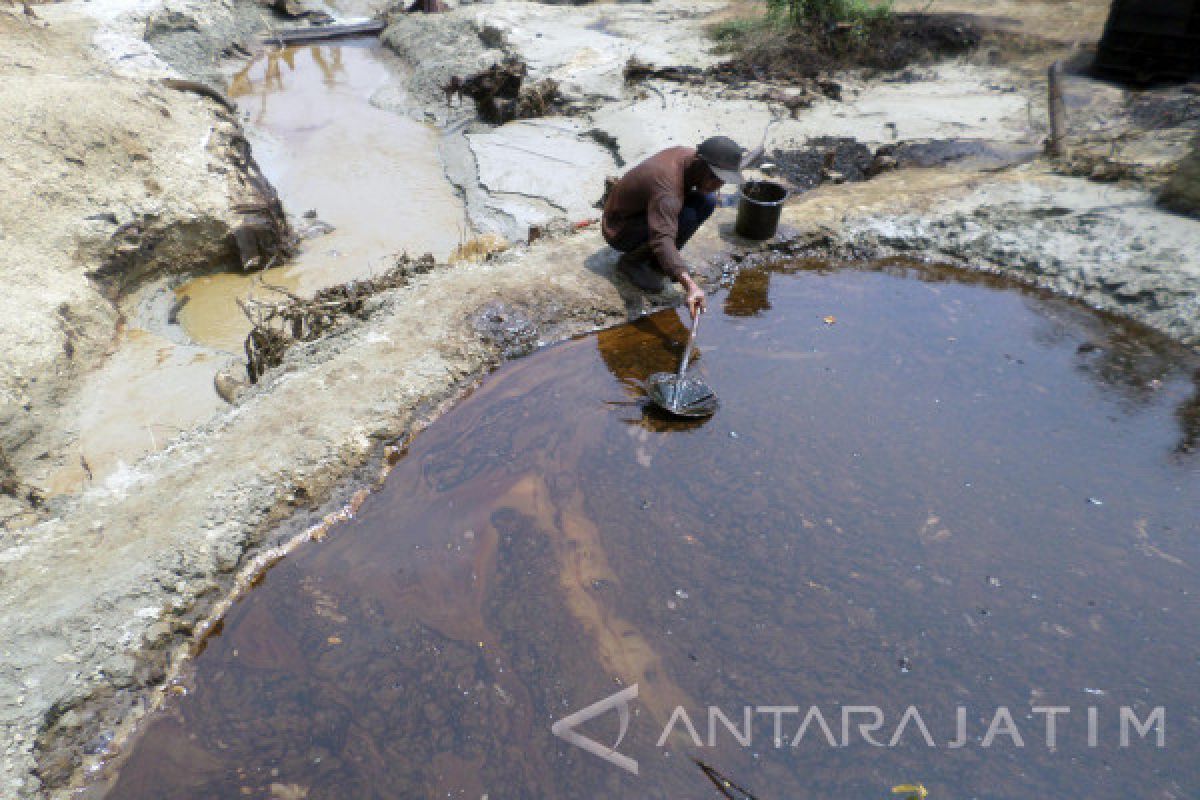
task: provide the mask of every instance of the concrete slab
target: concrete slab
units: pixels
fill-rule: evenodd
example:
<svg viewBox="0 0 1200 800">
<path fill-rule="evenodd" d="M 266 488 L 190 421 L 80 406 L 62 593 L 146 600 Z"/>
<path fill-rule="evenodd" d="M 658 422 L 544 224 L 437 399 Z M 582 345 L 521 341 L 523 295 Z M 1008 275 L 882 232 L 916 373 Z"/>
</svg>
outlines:
<svg viewBox="0 0 1200 800">
<path fill-rule="evenodd" d="M 605 176 L 617 171 L 610 153 L 599 145 L 582 137 L 583 127 L 577 122 L 560 119 L 544 119 L 509 123 L 488 133 L 471 134 L 467 136 L 476 161 L 479 181 L 483 188 L 493 195 L 489 204 L 512 216 L 518 226 L 544 223 L 547 219 L 529 215 L 529 205 L 524 202 L 507 202 L 507 195 L 544 200 L 571 221 L 597 216 L 592 204 L 601 196 Z"/>
</svg>

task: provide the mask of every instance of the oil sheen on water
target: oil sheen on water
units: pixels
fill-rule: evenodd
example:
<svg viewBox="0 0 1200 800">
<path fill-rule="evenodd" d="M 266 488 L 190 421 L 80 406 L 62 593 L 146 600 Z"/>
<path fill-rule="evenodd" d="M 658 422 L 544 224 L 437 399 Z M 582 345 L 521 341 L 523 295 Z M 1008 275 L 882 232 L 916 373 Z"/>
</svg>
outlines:
<svg viewBox="0 0 1200 800">
<path fill-rule="evenodd" d="M 718 793 L 692 759 L 701 759 L 763 800 L 886 797 L 894 784 L 923 782 L 933 798 L 1192 797 L 1200 779 L 1196 708 L 1200 644 L 1197 514 L 1200 508 L 1200 382 L 1194 357 L 1144 332 L 1062 301 L 953 271 L 893 263 L 838 271 L 802 264 L 775 271 L 747 270 L 712 305 L 696 369 L 722 394 L 722 409 L 711 421 L 667 421 L 641 407 L 639 381 L 674 366 L 687 333 L 675 311 L 554 347 L 503 368 L 424 434 L 353 520 L 282 561 L 230 615 L 196 662 L 187 693 L 147 722 L 109 798 L 717 798 Z M 638 774 L 552 734 L 553 722 L 621 691 L 631 714 L 622 739 L 617 709 L 578 725 L 578 732 L 636 763 Z M 1165 745 L 1137 732 L 1162 707 Z"/>
</svg>

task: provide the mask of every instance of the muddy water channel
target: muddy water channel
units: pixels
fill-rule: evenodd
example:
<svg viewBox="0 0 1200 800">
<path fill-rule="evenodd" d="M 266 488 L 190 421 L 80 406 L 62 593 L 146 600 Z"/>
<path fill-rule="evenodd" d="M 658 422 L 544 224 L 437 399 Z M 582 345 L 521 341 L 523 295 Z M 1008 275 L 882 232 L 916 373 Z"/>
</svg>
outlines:
<svg viewBox="0 0 1200 800">
<path fill-rule="evenodd" d="M 461 198 L 446 178 L 438 150 L 440 133 L 405 114 L 415 108 L 396 84 L 398 64 L 375 43 L 351 43 L 281 48 L 256 56 L 232 79 L 229 91 L 247 117 L 247 132 L 259 164 L 278 190 L 302 238 L 295 259 L 260 272 L 227 272 L 198 277 L 179 287 L 163 302 L 164 287 L 150 287 L 130 303 L 128 326 L 113 357 L 93 375 L 68 412 L 76 416 L 81 435 L 79 456 L 47 481 L 53 493 L 74 492 L 96 480 L 122 486 L 135 471 L 137 461 L 227 407 L 212 388 L 214 372 L 227 365 L 240 377 L 243 343 L 251 325 L 236 302 L 249 296 L 275 300 L 283 297 L 268 284 L 309 296 L 320 288 L 385 272 L 396 252 L 431 253 L 443 260 L 468 237 Z"/>
<path fill-rule="evenodd" d="M 149 721 L 108 798 L 721 797 L 692 758 L 700 759 L 759 798 L 882 797 L 897 783 L 923 782 L 933 798 L 1192 797 L 1199 786 L 1200 465 L 1197 361 L 1176 348 L 1068 303 L 955 272 L 898 264 L 832 271 L 801 263 L 776 272 L 745 270 L 707 317 L 697 369 L 721 394 L 722 409 L 708 422 L 669 422 L 642 408 L 641 380 L 676 363 L 686 331 L 674 311 L 548 349 L 504 368 L 420 437 L 356 518 L 281 562 L 229 615 L 166 710 Z M 552 722 L 624 689 L 631 714 L 618 753 L 637 762 L 638 775 L 552 735 Z M 577 729 L 607 746 L 620 738 L 620 714 L 609 710 Z M 1127 725 L 1128 747 L 1120 745 L 1122 706 L 1142 725 L 1162 707 L 1164 746 Z M 1045 713 L 1033 707 L 1060 707 L 1049 747 Z"/>
<path fill-rule="evenodd" d="M 456 245 L 468 238 L 462 201 L 446 178 L 438 150 L 439 134 L 433 127 L 403 115 L 410 103 L 392 79 L 399 66 L 373 41 L 351 42 L 337 44 L 294 46 L 266 52 L 252 60 L 230 83 L 229 93 L 246 115 L 255 157 L 297 220 L 298 232 L 306 237 L 296 258 L 286 266 L 255 274 L 221 274 L 196 278 L 176 293 L 188 303 L 179 312 L 179 321 L 194 341 L 239 353 L 249 326 L 234 300 L 252 292 L 275 297 L 261 288 L 263 283 L 278 285 L 307 296 L 326 286 L 379 274 L 391 266 L 391 256 L 404 250 L 415 256 L 427 252 L 444 261 Z"/>
</svg>

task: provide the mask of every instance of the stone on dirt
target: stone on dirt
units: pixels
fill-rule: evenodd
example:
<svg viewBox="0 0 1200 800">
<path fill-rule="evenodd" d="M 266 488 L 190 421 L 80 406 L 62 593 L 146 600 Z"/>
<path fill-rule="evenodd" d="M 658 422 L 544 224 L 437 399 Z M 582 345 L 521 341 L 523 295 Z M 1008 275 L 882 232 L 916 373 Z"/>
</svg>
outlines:
<svg viewBox="0 0 1200 800">
<path fill-rule="evenodd" d="M 1159 198 L 1159 204 L 1166 209 L 1193 216 L 1200 217 L 1200 137 L 1193 142 L 1191 152 L 1178 164 L 1175 174 L 1163 190 Z"/>
</svg>

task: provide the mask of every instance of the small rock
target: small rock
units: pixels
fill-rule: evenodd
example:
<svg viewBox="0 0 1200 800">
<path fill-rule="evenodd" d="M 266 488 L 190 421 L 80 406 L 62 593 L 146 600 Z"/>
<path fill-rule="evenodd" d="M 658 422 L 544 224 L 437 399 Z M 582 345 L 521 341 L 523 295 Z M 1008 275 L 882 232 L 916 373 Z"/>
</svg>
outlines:
<svg viewBox="0 0 1200 800">
<path fill-rule="evenodd" d="M 57 723 L 58 727 L 65 729 L 76 729 L 82 727 L 83 719 L 78 710 L 72 709 L 61 716 Z"/>
<path fill-rule="evenodd" d="M 234 404 L 247 386 L 247 382 L 237 379 L 227 370 L 219 370 L 214 377 L 214 388 L 217 394 L 227 403 Z"/>
<path fill-rule="evenodd" d="M 199 22 L 193 17 L 180 11 L 165 9 L 151 15 L 147 20 L 143 37 L 148 40 L 153 37 L 164 34 L 199 30 Z"/>
<path fill-rule="evenodd" d="M 84 752 L 89 755 L 97 755 L 106 752 L 113 740 L 114 736 L 113 731 L 102 731 L 84 745 Z"/>
</svg>

